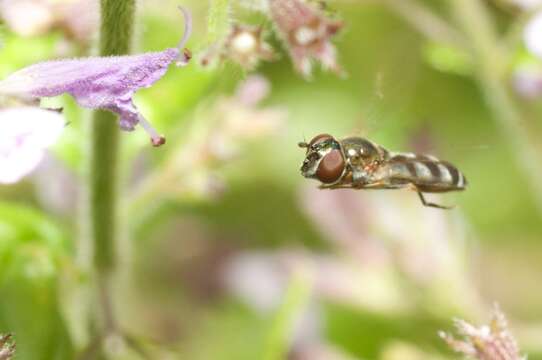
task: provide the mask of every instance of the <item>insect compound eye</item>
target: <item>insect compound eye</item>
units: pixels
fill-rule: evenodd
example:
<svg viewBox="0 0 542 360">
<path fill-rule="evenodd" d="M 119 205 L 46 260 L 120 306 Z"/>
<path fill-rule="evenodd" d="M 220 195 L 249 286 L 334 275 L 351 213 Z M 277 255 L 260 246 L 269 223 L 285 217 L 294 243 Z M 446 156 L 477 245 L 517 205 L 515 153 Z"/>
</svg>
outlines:
<svg viewBox="0 0 542 360">
<path fill-rule="evenodd" d="M 323 183 L 332 183 L 338 180 L 342 174 L 345 167 L 345 163 L 341 151 L 335 149 L 330 152 L 323 157 L 318 166 L 316 174 L 317 179 Z"/>
<path fill-rule="evenodd" d="M 308 145 L 309 148 L 319 143 L 329 139 L 333 139 L 333 137 L 331 135 L 327 134 L 319 134 L 312 139 Z"/>
</svg>

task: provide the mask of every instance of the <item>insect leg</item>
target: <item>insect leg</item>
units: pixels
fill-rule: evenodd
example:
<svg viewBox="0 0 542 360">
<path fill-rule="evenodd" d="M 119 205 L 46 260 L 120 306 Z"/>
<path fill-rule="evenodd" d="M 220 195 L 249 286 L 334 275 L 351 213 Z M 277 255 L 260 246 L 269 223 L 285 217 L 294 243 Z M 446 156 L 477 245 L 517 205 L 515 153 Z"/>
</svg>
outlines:
<svg viewBox="0 0 542 360">
<path fill-rule="evenodd" d="M 431 202 L 427 202 L 423 195 L 423 193 L 416 189 L 418 195 L 423 205 L 427 207 L 431 207 L 440 209 L 449 210 L 453 209 L 455 207 L 453 206 L 445 206 L 437 204 Z"/>
<path fill-rule="evenodd" d="M 333 185 L 321 185 L 317 188 L 322 189 L 329 189 L 329 190 L 333 189 L 337 189 L 352 188 L 352 186 L 350 185 L 346 185 L 337 184 Z"/>
</svg>

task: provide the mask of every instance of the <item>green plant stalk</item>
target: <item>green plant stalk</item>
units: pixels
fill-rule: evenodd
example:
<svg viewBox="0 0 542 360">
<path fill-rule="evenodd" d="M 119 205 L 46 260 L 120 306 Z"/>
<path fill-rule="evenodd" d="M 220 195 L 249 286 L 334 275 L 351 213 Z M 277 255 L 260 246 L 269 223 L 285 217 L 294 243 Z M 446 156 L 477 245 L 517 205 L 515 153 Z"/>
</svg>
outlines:
<svg viewBox="0 0 542 360">
<path fill-rule="evenodd" d="M 117 205 L 119 194 L 117 180 L 118 176 L 119 136 L 118 122 L 115 115 L 109 112 L 96 111 L 91 122 L 90 147 L 90 160 L 88 172 L 89 180 L 89 201 L 88 218 L 89 237 L 92 244 L 92 261 L 97 278 L 99 301 L 106 323 L 106 327 L 113 327 L 111 304 L 108 294 L 108 279 L 115 266 L 117 238 Z M 106 56 L 127 54 L 131 46 L 134 24 L 135 0 L 101 0 L 100 56 Z"/>
<path fill-rule="evenodd" d="M 391 11 L 395 13 L 430 40 L 437 42 L 442 42 L 463 49 L 465 42 L 463 36 L 456 29 L 449 25 L 447 21 L 436 14 L 430 9 L 414 0 L 381 0 L 382 4 L 388 7 Z"/>
<path fill-rule="evenodd" d="M 119 135 L 118 123 L 114 114 L 104 111 L 97 111 L 92 121 L 91 142 L 90 154 L 91 158 L 90 169 L 90 222 L 92 241 L 94 246 L 93 261 L 95 268 L 101 272 L 108 272 L 115 266 L 115 244 L 116 236 L 118 187 L 117 183 Z M 122 55 L 129 52 L 133 30 L 133 25 L 135 9 L 135 0 L 101 0 L 101 11 L 100 56 Z"/>
<path fill-rule="evenodd" d="M 292 275 L 289 285 L 287 289 L 284 302 L 280 307 L 271 325 L 264 351 L 263 358 L 266 360 L 277 360 L 286 359 L 290 347 L 296 321 L 307 306 L 312 292 L 312 281 L 305 268 Z"/>
<path fill-rule="evenodd" d="M 208 37 L 207 40 L 208 45 L 212 45 L 221 39 L 224 35 L 229 33 L 230 19 L 230 0 L 210 0 L 210 6 L 207 24 Z"/>
<path fill-rule="evenodd" d="M 477 75 L 479 84 L 491 110 L 518 161 L 525 175 L 532 192 L 538 210 L 542 213 L 542 155 L 539 148 L 532 140 L 528 131 L 522 124 L 522 115 L 508 89 L 505 78 L 507 62 L 506 49 L 500 42 L 497 32 L 492 22 L 486 5 L 479 0 L 449 0 L 450 5 L 455 14 L 457 21 L 470 41 L 471 49 L 478 67 Z"/>
</svg>

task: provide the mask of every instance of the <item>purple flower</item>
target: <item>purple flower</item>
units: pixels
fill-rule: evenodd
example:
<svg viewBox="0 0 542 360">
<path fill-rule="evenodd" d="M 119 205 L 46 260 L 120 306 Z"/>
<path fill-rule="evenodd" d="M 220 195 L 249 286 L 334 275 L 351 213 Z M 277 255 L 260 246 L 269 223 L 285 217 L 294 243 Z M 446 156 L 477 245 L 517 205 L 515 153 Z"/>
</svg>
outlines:
<svg viewBox="0 0 542 360">
<path fill-rule="evenodd" d="M 184 46 L 191 33 L 191 18 L 188 12 L 181 8 L 185 18 L 185 33 L 177 48 L 169 48 L 164 51 L 127 56 L 105 57 L 96 57 L 51 61 L 35 64 L 14 73 L 7 78 L 0 82 L 0 94 L 29 98 L 52 97 L 67 93 L 73 96 L 79 105 L 87 108 L 108 110 L 118 114 L 120 118 L 120 126 L 123 130 L 132 131 L 139 122 L 149 134 L 153 145 L 159 146 L 165 143 L 165 138 L 159 135 L 153 127 L 144 118 L 139 112 L 133 102 L 133 95 L 139 89 L 149 87 L 163 76 L 172 62 L 177 61 L 177 66 L 185 66 L 191 58 L 190 52 Z"/>
<path fill-rule="evenodd" d="M 35 169 L 42 159 L 44 154 L 44 150 L 56 142 L 65 126 L 65 120 L 58 112 L 46 110 L 34 107 L 9 108 L 0 111 L 0 184 L 10 184 L 15 183 Z"/>
<path fill-rule="evenodd" d="M 312 71 L 311 59 L 319 60 L 324 67 L 340 74 L 342 71 L 336 59 L 336 50 L 334 46 L 331 42 L 331 38 L 343 27 L 343 22 L 327 18 L 324 13 L 315 7 L 301 0 L 269 0 L 269 10 L 271 17 L 275 24 L 279 34 L 287 45 L 296 70 L 305 76 L 309 76 Z"/>
</svg>

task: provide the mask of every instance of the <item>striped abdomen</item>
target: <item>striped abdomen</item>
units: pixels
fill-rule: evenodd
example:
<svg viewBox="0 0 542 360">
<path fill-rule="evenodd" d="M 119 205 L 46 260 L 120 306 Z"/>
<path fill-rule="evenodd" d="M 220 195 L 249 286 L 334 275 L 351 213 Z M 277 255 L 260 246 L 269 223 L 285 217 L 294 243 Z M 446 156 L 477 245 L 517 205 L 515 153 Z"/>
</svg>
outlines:
<svg viewBox="0 0 542 360">
<path fill-rule="evenodd" d="M 389 179 L 394 185 L 413 184 L 422 192 L 444 192 L 449 191 L 464 190 L 467 184 L 467 181 L 463 174 L 454 166 L 446 161 L 442 161 L 432 156 L 407 153 L 391 154 L 388 163 L 388 173 Z"/>
</svg>

